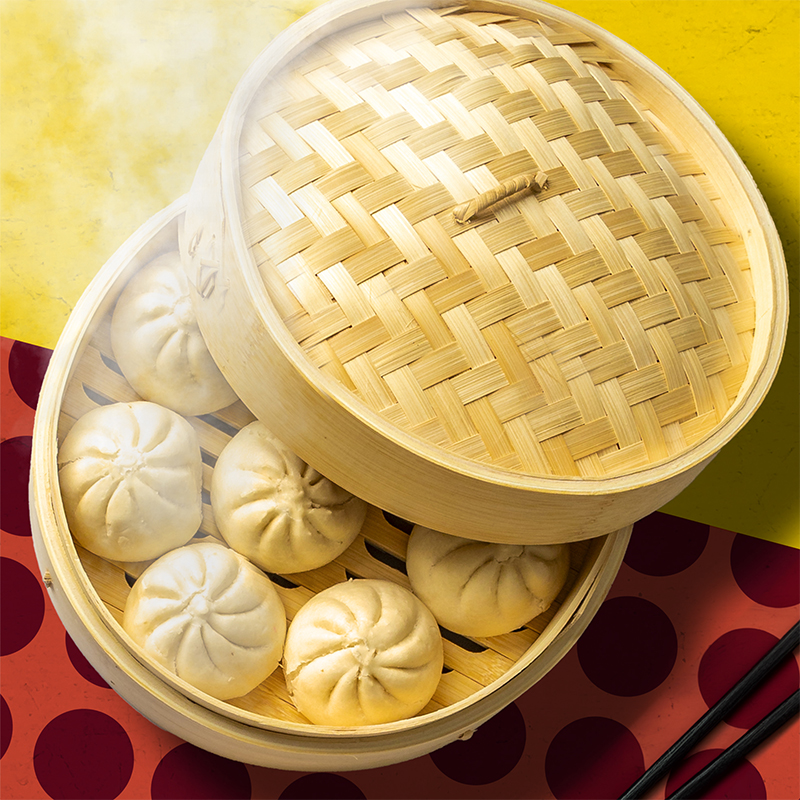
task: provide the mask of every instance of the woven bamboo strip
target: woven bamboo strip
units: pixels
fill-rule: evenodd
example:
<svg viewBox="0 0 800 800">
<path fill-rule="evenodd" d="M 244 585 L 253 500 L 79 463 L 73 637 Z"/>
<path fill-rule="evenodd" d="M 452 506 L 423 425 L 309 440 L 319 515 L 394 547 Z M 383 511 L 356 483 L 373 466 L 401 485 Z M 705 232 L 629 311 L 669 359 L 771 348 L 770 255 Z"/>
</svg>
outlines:
<svg viewBox="0 0 800 800">
<path fill-rule="evenodd" d="M 286 285 L 312 318 L 333 301 L 350 327 L 297 338 L 308 347 L 329 338 L 336 358 L 324 363 L 374 409 L 397 420 L 396 401 L 411 428 L 460 453 L 477 432 L 485 447 L 477 457 L 535 473 L 576 474 L 576 460 L 598 475 L 620 474 L 632 456 L 612 458 L 612 451 L 644 445 L 651 464 L 668 456 L 682 439 L 674 427 L 731 402 L 735 377 L 717 358 L 737 368 L 751 347 L 754 314 L 740 305 L 752 296 L 738 238 L 696 161 L 681 150 L 672 131 L 638 101 L 584 34 L 502 14 L 417 10 L 344 31 L 312 48 L 271 87 L 277 100 L 259 96 L 245 125 L 248 147 L 257 147 L 259 128 L 269 134 L 262 150 L 244 158 L 243 169 L 267 213 L 289 232 L 307 215 L 323 238 L 298 227 L 292 243 L 279 231 L 268 233 L 260 243 L 281 275 L 299 253 L 317 275 L 301 272 Z M 516 178 L 527 169 L 546 170 L 550 181 L 540 196 L 500 198 L 461 230 L 453 226 L 453 207 Z M 711 342 L 719 342 L 714 358 L 701 355 Z M 562 436 L 543 451 L 533 444 Z M 555 405 L 549 421 L 538 404 Z"/>
</svg>

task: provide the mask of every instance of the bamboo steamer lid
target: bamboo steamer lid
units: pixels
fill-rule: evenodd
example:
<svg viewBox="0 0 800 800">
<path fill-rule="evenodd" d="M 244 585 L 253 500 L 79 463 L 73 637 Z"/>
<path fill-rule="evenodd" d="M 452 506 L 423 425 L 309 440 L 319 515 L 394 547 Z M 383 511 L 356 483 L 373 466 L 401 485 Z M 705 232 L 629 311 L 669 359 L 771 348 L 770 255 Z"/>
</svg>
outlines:
<svg viewBox="0 0 800 800">
<path fill-rule="evenodd" d="M 204 335 L 218 364 L 247 406 L 316 469 L 375 505 L 424 525 L 464 536 L 514 542 L 576 540 L 618 529 L 648 514 L 679 493 L 753 414 L 772 382 L 781 356 L 788 315 L 785 265 L 780 243 L 762 198 L 738 156 L 697 103 L 642 55 L 595 25 L 543 2 L 412 5 L 331 0 L 293 25 L 264 50 L 237 88 L 190 191 L 181 247 Z"/>
</svg>

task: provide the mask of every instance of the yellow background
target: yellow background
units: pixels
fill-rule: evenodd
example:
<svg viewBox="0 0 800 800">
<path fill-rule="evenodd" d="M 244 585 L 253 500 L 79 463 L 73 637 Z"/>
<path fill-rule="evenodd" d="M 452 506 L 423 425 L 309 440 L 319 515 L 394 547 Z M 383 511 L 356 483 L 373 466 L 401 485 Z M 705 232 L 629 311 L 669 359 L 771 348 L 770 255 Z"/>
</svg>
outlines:
<svg viewBox="0 0 800 800">
<path fill-rule="evenodd" d="M 2 335 L 53 348 L 72 307 L 94 274 L 136 228 L 190 188 L 193 174 L 241 74 L 271 37 L 315 2 L 272 3 L 255 0 L 0 0 L 2 223 Z M 661 66 L 699 101 L 738 151 L 764 195 L 785 246 L 794 310 L 798 296 L 800 64 L 800 2 L 796 0 L 563 0 L 560 4 L 616 34 Z M 687 490 L 663 509 L 671 513 L 775 541 L 800 546 L 798 527 L 798 314 L 793 310 L 786 354 L 775 385 L 756 416 Z"/>
</svg>

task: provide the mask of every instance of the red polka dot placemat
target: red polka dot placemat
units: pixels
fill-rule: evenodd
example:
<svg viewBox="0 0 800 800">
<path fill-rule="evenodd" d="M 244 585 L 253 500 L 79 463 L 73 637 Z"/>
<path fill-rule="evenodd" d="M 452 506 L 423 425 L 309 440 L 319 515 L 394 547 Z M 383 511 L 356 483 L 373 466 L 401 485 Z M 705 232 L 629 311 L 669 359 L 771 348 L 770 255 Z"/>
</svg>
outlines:
<svg viewBox="0 0 800 800">
<path fill-rule="evenodd" d="M 249 766 L 208 754 L 153 725 L 131 708 L 101 679 L 66 633 L 44 592 L 32 545 L 27 495 L 34 407 L 51 351 L 5 338 L 0 341 L 0 387 L 2 407 L 0 451 L 2 554 L 0 558 L 0 795 L 4 798 L 214 800 L 251 798 L 615 798 L 797 621 L 800 601 L 800 551 L 656 512 L 636 525 L 624 563 L 608 597 L 581 640 L 546 677 L 463 742 L 454 743 L 428 756 L 391 767 L 339 774 L 289 772 Z M 705 797 L 795 800 L 800 796 L 800 731 L 793 721 L 755 751 Z M 797 657 L 793 655 L 745 702 L 647 796 L 664 798 L 800 685 Z"/>
</svg>

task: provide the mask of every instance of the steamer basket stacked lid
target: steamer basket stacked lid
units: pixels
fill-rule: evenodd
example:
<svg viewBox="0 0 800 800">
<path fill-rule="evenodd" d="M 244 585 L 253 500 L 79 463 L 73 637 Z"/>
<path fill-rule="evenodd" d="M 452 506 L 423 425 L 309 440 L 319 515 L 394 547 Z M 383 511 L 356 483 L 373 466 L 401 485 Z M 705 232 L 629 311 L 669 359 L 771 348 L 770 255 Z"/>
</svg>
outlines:
<svg viewBox="0 0 800 800">
<path fill-rule="evenodd" d="M 698 105 L 658 68 L 604 30 L 544 3 L 405 8 L 406 4 L 333 1 L 304 17 L 264 51 L 238 86 L 190 194 L 182 240 L 183 262 L 195 287 L 201 328 L 220 367 L 247 406 L 317 470 L 381 508 L 438 530 L 496 541 L 566 541 L 610 532 L 650 513 L 683 489 L 751 416 L 771 384 L 780 359 L 787 321 L 786 278 L 781 247 L 763 201 L 739 158 Z M 462 223 L 453 209 L 488 193 L 495 202 Z"/>
</svg>

